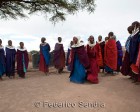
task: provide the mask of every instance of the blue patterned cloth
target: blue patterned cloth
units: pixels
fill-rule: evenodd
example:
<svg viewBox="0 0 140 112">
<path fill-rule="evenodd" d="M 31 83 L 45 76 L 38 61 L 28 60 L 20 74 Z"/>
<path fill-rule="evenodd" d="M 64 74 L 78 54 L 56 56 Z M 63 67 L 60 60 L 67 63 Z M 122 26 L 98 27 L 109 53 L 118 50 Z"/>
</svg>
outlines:
<svg viewBox="0 0 140 112">
<path fill-rule="evenodd" d="M 0 76 L 2 76 L 5 72 L 5 68 L 6 70 L 5 65 L 5 60 L 4 49 L 2 48 L 0 48 Z"/>
<path fill-rule="evenodd" d="M 129 48 L 130 44 L 131 36 L 129 36 L 126 42 L 125 47 L 128 53 L 129 53 Z"/>
<path fill-rule="evenodd" d="M 45 59 L 46 65 L 49 65 L 50 63 L 50 48 L 49 44 L 47 44 L 44 46 L 40 45 L 40 49 Z"/>
</svg>

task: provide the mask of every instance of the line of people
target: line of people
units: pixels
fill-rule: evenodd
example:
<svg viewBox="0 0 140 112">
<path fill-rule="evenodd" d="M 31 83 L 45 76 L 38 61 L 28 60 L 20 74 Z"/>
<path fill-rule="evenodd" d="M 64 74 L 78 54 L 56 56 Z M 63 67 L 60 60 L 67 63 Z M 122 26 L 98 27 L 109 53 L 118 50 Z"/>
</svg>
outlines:
<svg viewBox="0 0 140 112">
<path fill-rule="evenodd" d="M 125 76 L 130 76 L 130 79 L 132 79 L 132 82 L 138 84 L 140 84 L 140 23 L 137 21 L 134 22 L 129 26 L 127 30 L 128 30 L 128 32 L 130 35 L 127 40 L 125 46 L 126 50 L 122 66 L 121 71 L 121 73 Z"/>
<path fill-rule="evenodd" d="M 17 74 L 20 76 L 18 77 L 25 78 L 25 74 L 27 71 L 29 61 L 27 49 L 24 47 L 24 43 L 22 42 L 19 43 L 20 46 L 19 46 L 16 51 L 15 47 L 12 45 L 12 41 L 10 40 L 9 39 L 8 44 L 5 48 L 5 51 L 4 48 L 2 45 L 2 41 L 0 38 L 0 80 L 2 80 L 2 77 L 5 73 L 6 75 L 6 76 L 10 78 L 14 78 L 15 76 L 15 63 L 17 60 Z"/>
<path fill-rule="evenodd" d="M 49 71 L 49 66 L 51 58 L 53 58 L 54 66 L 57 69 L 58 73 L 62 73 L 63 70 L 65 66 L 65 61 L 66 61 L 66 65 L 69 72 L 70 70 L 70 81 L 78 83 L 84 83 L 86 79 L 93 83 L 97 84 L 99 82 L 98 78 L 98 74 L 102 68 L 106 73 L 112 73 L 113 75 L 114 71 L 115 71 L 119 72 L 122 64 L 122 58 L 123 56 L 122 47 L 119 41 L 116 41 L 116 36 L 111 31 L 105 39 L 105 41 L 102 41 L 102 36 L 98 36 L 98 42 L 95 42 L 94 37 L 92 36 L 91 35 L 88 39 L 88 44 L 85 46 L 81 40 L 76 37 L 74 37 L 69 46 L 67 55 L 66 60 L 65 60 L 65 53 L 64 48 L 62 42 L 62 38 L 58 36 L 58 41 L 55 45 L 55 47 L 53 53 L 53 57 L 50 56 L 50 51 L 51 49 L 49 43 L 46 42 L 46 38 L 41 38 L 40 50 L 39 69 L 41 71 L 48 75 Z M 9 79 L 12 75 L 14 78 L 15 70 L 15 58 L 17 61 L 17 73 L 18 73 L 20 77 L 25 78 L 25 74 L 27 71 L 29 61 L 28 56 L 27 50 L 24 46 L 24 42 L 20 42 L 20 48 L 19 46 L 16 52 L 15 48 L 12 45 L 12 40 L 8 41 L 8 46 L 6 46 L 6 59 L 5 56 L 4 49 L 2 45 L 2 40 L 0 43 L 0 68 L 4 68 L 0 70 L 0 76 L 2 80 L 2 76 L 5 72 Z"/>
</svg>

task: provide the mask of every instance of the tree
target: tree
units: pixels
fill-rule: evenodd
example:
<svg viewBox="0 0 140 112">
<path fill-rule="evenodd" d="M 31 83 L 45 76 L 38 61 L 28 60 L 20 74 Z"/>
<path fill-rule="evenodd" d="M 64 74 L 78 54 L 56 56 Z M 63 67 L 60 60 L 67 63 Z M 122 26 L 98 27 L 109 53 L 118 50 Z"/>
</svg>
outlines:
<svg viewBox="0 0 140 112">
<path fill-rule="evenodd" d="M 58 20 L 64 21 L 67 14 L 74 14 L 80 10 L 85 10 L 89 12 L 90 13 L 94 12 L 95 8 L 95 0 L 1 0 L 0 3 L 0 18 L 3 19 L 7 19 L 11 18 L 16 19 L 19 17 L 28 17 L 28 14 L 32 14 L 40 12 L 44 14 L 48 17 L 49 16 L 50 21 L 54 21 L 52 22 L 60 21 Z"/>
</svg>

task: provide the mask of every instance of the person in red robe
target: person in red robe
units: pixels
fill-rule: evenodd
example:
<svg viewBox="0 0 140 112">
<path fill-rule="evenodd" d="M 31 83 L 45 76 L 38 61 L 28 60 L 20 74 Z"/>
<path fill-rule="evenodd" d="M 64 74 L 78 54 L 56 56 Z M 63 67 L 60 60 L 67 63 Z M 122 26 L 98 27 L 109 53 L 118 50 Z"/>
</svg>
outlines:
<svg viewBox="0 0 140 112">
<path fill-rule="evenodd" d="M 95 84 L 99 83 L 98 77 L 99 67 L 97 63 L 97 55 L 98 57 L 97 53 L 98 55 L 97 48 L 97 47 L 94 41 L 94 37 L 92 36 L 89 37 L 89 42 L 86 48 L 87 48 L 87 52 L 90 64 L 90 66 L 88 70 L 87 71 L 87 80 L 88 80 L 93 83 Z"/>
<path fill-rule="evenodd" d="M 62 73 L 63 70 L 65 66 L 65 54 L 63 46 L 64 45 L 60 42 L 62 42 L 62 38 L 60 37 L 58 37 L 58 43 L 55 44 L 54 55 L 54 65 L 56 69 L 57 69 L 59 74 Z"/>
<path fill-rule="evenodd" d="M 106 67 L 105 65 L 105 71 L 108 73 L 113 73 L 113 71 L 116 71 L 117 67 L 117 48 L 115 39 L 113 37 L 114 33 L 112 32 L 110 32 L 108 36 L 109 38 L 108 42 L 105 44 L 105 63 Z"/>
<path fill-rule="evenodd" d="M 17 49 L 17 54 L 16 52 L 17 60 L 17 72 L 19 76 L 19 77 L 24 78 L 25 78 L 25 74 L 27 71 L 29 61 L 27 49 L 24 47 L 24 43 L 22 42 L 20 42 L 20 45 Z"/>
<path fill-rule="evenodd" d="M 97 61 L 100 68 L 101 70 L 102 68 L 104 73 L 104 49 L 105 43 L 106 42 L 102 41 L 102 37 L 101 34 L 98 38 L 98 42 L 96 42 L 97 50 Z"/>
<path fill-rule="evenodd" d="M 39 70 L 43 72 L 44 72 L 47 76 L 49 71 L 50 57 L 50 45 L 44 41 L 46 41 L 46 38 L 42 37 L 41 39 L 40 50 L 40 57 L 39 66 Z"/>
</svg>

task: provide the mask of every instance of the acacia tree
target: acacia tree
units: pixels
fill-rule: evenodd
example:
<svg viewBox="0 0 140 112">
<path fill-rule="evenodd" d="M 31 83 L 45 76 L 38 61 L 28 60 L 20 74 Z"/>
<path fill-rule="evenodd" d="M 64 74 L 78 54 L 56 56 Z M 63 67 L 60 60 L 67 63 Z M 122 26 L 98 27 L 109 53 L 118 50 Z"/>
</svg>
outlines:
<svg viewBox="0 0 140 112">
<path fill-rule="evenodd" d="M 95 8 L 95 0 L 1 0 L 0 3 L 0 18 L 2 19 L 6 19 L 10 18 L 17 19 L 19 17 L 26 17 L 29 15 L 27 14 L 32 14 L 40 12 L 45 14 L 47 17 L 49 14 L 49 20 L 55 22 L 59 20 L 64 21 L 67 14 L 74 14 L 80 10 L 86 10 L 90 13 L 94 12 Z"/>
</svg>

